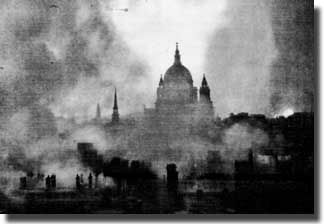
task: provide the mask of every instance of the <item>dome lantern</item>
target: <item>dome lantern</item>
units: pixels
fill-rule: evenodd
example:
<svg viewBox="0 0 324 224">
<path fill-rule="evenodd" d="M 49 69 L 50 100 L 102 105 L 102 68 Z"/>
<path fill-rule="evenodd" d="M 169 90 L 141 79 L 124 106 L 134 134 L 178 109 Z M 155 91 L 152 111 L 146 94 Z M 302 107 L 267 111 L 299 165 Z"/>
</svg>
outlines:
<svg viewBox="0 0 324 224">
<path fill-rule="evenodd" d="M 176 44 L 176 49 L 174 59 L 174 64 L 181 64 L 181 57 L 178 47 L 178 41 Z"/>
<path fill-rule="evenodd" d="M 180 84 L 181 83 L 191 86 L 193 85 L 193 82 L 191 74 L 189 70 L 183 65 L 182 66 L 180 52 L 178 47 L 178 43 L 176 43 L 176 48 L 174 58 L 174 62 L 172 66 L 168 68 L 166 72 L 163 80 L 165 85 L 171 84 L 171 85 L 176 83 Z"/>
</svg>

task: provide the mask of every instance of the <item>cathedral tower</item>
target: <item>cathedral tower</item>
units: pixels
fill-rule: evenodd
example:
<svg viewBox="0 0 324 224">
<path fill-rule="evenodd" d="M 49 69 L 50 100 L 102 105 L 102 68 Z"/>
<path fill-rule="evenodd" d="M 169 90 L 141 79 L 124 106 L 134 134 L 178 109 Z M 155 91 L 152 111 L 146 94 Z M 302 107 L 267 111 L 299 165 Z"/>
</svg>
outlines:
<svg viewBox="0 0 324 224">
<path fill-rule="evenodd" d="M 213 119 L 214 117 L 214 112 L 213 103 L 210 96 L 210 89 L 206 78 L 204 73 L 200 89 L 199 90 L 199 106 L 200 114 L 204 117 L 209 119 Z"/>
<path fill-rule="evenodd" d="M 158 88 L 157 89 L 157 101 L 158 101 L 162 98 L 163 90 L 163 83 L 164 83 L 163 79 L 162 74 L 161 75 Z"/>
<path fill-rule="evenodd" d="M 200 89 L 199 91 L 200 95 L 200 99 L 199 99 L 201 103 L 212 103 L 210 96 L 210 89 L 207 82 L 205 75 L 204 73 Z"/>
</svg>

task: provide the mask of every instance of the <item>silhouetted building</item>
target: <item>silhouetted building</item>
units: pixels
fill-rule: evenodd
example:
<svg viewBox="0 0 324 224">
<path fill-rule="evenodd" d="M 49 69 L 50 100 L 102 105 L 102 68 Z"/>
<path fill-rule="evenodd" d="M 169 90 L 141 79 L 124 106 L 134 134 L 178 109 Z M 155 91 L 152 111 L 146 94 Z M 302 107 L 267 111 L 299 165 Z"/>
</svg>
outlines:
<svg viewBox="0 0 324 224">
<path fill-rule="evenodd" d="M 76 178 L 76 189 L 79 190 L 81 189 L 81 184 L 80 177 L 77 173 Z"/>
<path fill-rule="evenodd" d="M 173 186 L 178 184 L 178 175 L 177 166 L 174 164 L 169 164 L 166 166 L 167 174 L 167 182 L 168 186 Z"/>
<path fill-rule="evenodd" d="M 88 188 L 91 189 L 92 187 L 92 180 L 93 178 L 91 172 L 88 177 Z"/>
<path fill-rule="evenodd" d="M 235 178 L 238 179 L 248 179 L 252 177 L 254 173 L 254 159 L 252 150 L 249 150 L 248 156 L 248 160 L 246 160 L 240 161 L 236 160 L 234 166 L 235 164 Z"/>
<path fill-rule="evenodd" d="M 57 188 L 56 187 L 56 177 L 53 173 L 50 178 L 50 187 L 53 189 Z"/>
<path fill-rule="evenodd" d="M 45 178 L 45 184 L 46 190 L 50 190 L 51 188 L 51 179 L 49 175 Z"/>
<path fill-rule="evenodd" d="M 77 144 L 77 149 L 81 158 L 81 161 L 86 165 L 93 168 L 100 169 L 100 167 L 102 164 L 102 156 L 98 155 L 98 153 L 96 149 L 94 147 L 92 143 L 84 142 L 82 142 Z"/>
</svg>

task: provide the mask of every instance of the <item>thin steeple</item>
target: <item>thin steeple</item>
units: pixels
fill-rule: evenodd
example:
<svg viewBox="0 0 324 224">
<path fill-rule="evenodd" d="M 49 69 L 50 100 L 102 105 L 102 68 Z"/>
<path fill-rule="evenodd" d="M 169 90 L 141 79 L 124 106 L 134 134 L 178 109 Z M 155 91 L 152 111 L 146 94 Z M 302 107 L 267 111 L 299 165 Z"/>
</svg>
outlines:
<svg viewBox="0 0 324 224">
<path fill-rule="evenodd" d="M 117 91 L 115 87 L 114 102 L 113 108 L 112 121 L 114 123 L 118 123 L 119 121 L 119 114 L 118 110 L 117 95 Z"/>
<path fill-rule="evenodd" d="M 96 117 L 96 119 L 100 119 L 101 117 L 101 112 L 100 105 L 101 104 L 97 103 Z"/>
<path fill-rule="evenodd" d="M 174 59 L 174 64 L 181 64 L 181 57 L 178 46 L 178 41 L 176 44 L 176 47 Z"/>
<path fill-rule="evenodd" d="M 113 109 L 117 109 L 118 110 L 117 96 L 117 91 L 115 87 L 114 100 L 114 102 Z"/>
</svg>

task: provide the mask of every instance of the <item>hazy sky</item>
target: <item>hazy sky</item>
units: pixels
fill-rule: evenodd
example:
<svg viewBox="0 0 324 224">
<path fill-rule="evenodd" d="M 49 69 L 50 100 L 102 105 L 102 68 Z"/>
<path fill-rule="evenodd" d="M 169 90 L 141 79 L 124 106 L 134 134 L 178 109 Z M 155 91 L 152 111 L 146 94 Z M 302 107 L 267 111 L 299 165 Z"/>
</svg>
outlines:
<svg viewBox="0 0 324 224">
<path fill-rule="evenodd" d="M 227 18 L 223 15 L 228 3 L 224 0 L 215 1 L 211 0 L 196 1 L 180 0 L 157 0 L 153 1 L 143 0 L 113 0 L 111 4 L 107 4 L 103 8 L 120 8 L 129 8 L 128 13 L 112 13 L 112 20 L 116 27 L 118 34 L 137 55 L 148 63 L 153 80 L 157 83 L 159 79 L 159 74 L 164 73 L 173 62 L 173 57 L 175 49 L 175 43 L 179 42 L 183 62 L 190 70 L 196 83 L 201 80 L 204 69 L 205 52 L 208 45 L 208 40 L 214 31 L 225 25 Z"/>
<path fill-rule="evenodd" d="M 305 42 L 312 39 L 300 38 L 289 48 L 285 48 L 288 35 L 295 32 L 299 35 L 289 35 L 290 42 L 296 37 L 305 37 L 312 31 L 308 22 L 305 26 L 293 26 L 299 18 L 307 5 L 296 0 L 300 4 L 289 4 L 279 0 L 268 1 L 252 0 L 203 0 L 199 1 L 191 0 L 77 0 L 69 1 L 47 0 L 5 0 L 0 2 L 0 47 L 1 115 L 5 116 L 26 108 L 33 110 L 39 106 L 45 111 L 49 109 L 57 116 L 79 116 L 90 119 L 94 116 L 97 102 L 101 104 L 103 116 L 110 116 L 113 97 L 113 89 L 117 86 L 121 115 L 141 111 L 144 105 L 153 106 L 159 76 L 165 72 L 172 63 L 176 41 L 180 43 L 183 64 L 191 71 L 196 87 L 200 85 L 202 74 L 206 73 L 217 115 L 225 116 L 232 112 L 244 112 L 274 114 L 288 106 L 296 110 L 303 110 L 308 102 L 308 96 L 312 96 L 312 64 L 313 60 L 302 60 L 311 56 L 311 48 Z M 279 88 L 272 83 L 280 83 L 286 73 L 274 71 L 273 64 L 278 65 L 278 61 L 291 73 L 285 85 Z M 280 22 L 272 20 L 281 15 L 286 15 Z M 289 58 L 289 63 L 285 64 L 283 58 Z M 290 30 L 284 34 L 277 30 Z M 306 47 L 299 48 L 300 44 Z M 298 80 L 294 74 L 298 74 Z"/>
</svg>

